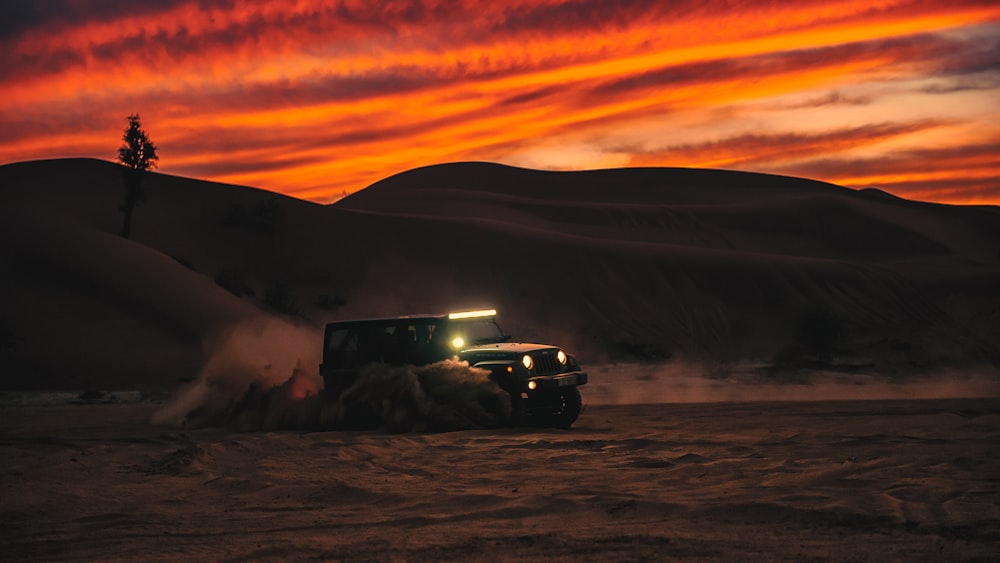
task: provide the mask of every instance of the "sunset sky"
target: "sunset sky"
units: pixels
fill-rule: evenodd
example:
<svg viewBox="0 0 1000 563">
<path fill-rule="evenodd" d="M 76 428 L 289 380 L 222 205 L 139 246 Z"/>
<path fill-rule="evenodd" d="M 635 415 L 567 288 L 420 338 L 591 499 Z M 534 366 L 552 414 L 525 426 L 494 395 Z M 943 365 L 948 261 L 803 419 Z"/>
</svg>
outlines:
<svg viewBox="0 0 1000 563">
<path fill-rule="evenodd" d="M 483 160 L 536 168 L 567 170 L 630 166 L 672 166 L 722 168 L 796 175 L 854 187 L 876 186 L 903 197 L 943 202 L 1000 204 L 1000 2 L 991 1 L 874 1 L 436 0 L 367 1 L 117 0 L 2 0 L 0 14 L 0 163 L 56 157 L 85 156 L 113 160 L 129 113 L 137 112 L 159 151 L 161 172 L 259 187 L 319 202 L 330 202 L 392 174 L 418 166 L 450 161 Z"/>
</svg>

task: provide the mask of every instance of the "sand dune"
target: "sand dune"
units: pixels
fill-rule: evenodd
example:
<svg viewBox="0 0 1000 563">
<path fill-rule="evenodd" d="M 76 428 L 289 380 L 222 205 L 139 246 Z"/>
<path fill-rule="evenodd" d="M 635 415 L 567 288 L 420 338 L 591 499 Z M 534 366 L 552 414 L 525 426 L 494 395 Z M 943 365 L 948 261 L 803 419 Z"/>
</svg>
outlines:
<svg viewBox="0 0 1000 563">
<path fill-rule="evenodd" d="M 999 217 L 997 208 L 960 208 L 911 202 L 799 179 L 736 172 L 670 169 L 639 169 L 557 173 L 525 170 L 477 162 L 421 168 L 389 178 L 338 203 L 336 207 L 357 211 L 420 233 L 404 254 L 431 261 L 465 285 L 487 286 L 518 323 L 516 333 L 534 334 L 535 326 L 518 322 L 541 309 L 555 320 L 543 329 L 579 339 L 578 348 L 594 352 L 614 341 L 693 356 L 719 358 L 767 358 L 796 346 L 795 324 L 810 307 L 828 310 L 851 326 L 843 346 L 855 355 L 883 355 L 878 343 L 888 341 L 926 351 L 928 361 L 995 354 L 997 297 Z M 449 234 L 461 230 L 463 241 L 452 242 L 453 252 L 431 257 L 413 248 L 430 240 L 439 248 L 449 248 Z M 475 272 L 489 272 L 479 280 L 455 269 L 456 262 Z M 961 307 L 981 308 L 979 314 L 955 310 Z"/>
<path fill-rule="evenodd" d="M 92 160 L 55 160 L 8 165 L 1 168 L 3 290 L 12 296 L 0 317 L 7 343 L 0 350 L 6 388 L 152 385 L 167 388 L 194 376 L 206 357 L 204 343 L 235 323 L 258 314 L 282 314 L 314 326 L 333 318 L 439 311 L 487 304 L 500 309 L 503 325 L 518 338 L 556 342 L 576 351 L 585 362 L 681 357 L 719 366 L 748 359 L 783 362 L 790 368 L 842 356 L 893 374 L 957 364 L 996 364 L 1000 334 L 1000 210 L 994 207 L 958 207 L 920 203 L 794 178 L 712 170 L 636 169 L 577 172 L 541 172 L 482 163 L 461 163 L 418 169 L 389 178 L 328 207 L 253 189 L 152 174 L 147 181 L 148 204 L 137 208 L 133 241 L 119 240 L 120 169 L 109 163 Z M 813 312 L 840 331 L 822 350 L 804 350 L 801 332 Z"/>
</svg>

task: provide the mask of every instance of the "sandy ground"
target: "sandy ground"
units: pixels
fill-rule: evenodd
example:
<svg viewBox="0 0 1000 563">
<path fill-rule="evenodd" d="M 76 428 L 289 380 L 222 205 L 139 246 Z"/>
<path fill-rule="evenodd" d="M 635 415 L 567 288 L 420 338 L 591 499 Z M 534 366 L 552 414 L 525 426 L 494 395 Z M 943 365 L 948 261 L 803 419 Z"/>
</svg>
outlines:
<svg viewBox="0 0 1000 563">
<path fill-rule="evenodd" d="M 589 406 L 571 431 L 506 429 L 392 435 L 376 432 L 232 432 L 220 429 L 185 430 L 154 426 L 148 421 L 160 405 L 149 402 L 99 405 L 7 406 L 0 409 L 0 471 L 2 487 L 0 551 L 4 560 L 465 560 L 872 560 L 996 561 L 1000 552 L 1000 399 L 923 399 L 896 401 L 751 402 Z"/>
</svg>

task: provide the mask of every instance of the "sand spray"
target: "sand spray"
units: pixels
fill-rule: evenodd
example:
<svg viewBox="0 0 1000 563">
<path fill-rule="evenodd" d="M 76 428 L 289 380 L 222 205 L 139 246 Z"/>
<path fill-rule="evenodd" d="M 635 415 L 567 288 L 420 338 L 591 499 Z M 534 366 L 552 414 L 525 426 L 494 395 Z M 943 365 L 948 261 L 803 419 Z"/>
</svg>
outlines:
<svg viewBox="0 0 1000 563">
<path fill-rule="evenodd" d="M 449 430 L 500 425 L 510 414 L 509 396 L 488 378 L 488 371 L 470 367 L 465 363 L 448 360 L 425 366 L 392 366 L 373 364 L 362 369 L 360 377 L 337 397 L 328 397 L 322 392 L 323 382 L 318 373 L 322 342 L 322 330 L 270 317 L 259 317 L 232 327 L 207 344 L 208 358 L 195 381 L 181 391 L 153 415 L 153 423 L 189 428 L 222 427 L 244 430 L 380 428 L 392 432 Z"/>
<path fill-rule="evenodd" d="M 510 415 L 509 396 L 488 378 L 489 372 L 450 360 L 426 366 L 389 366 L 377 363 L 363 368 L 359 378 L 336 397 L 325 396 L 318 371 L 322 345 L 322 329 L 263 316 L 234 326 L 207 343 L 207 359 L 197 378 L 154 414 L 153 423 L 187 428 L 226 427 L 241 430 L 302 429 L 306 430 L 378 428 L 392 432 L 452 430 L 501 426 Z M 586 405 L 776 401 L 863 400 L 1000 397 L 1000 376 L 995 368 L 939 370 L 933 373 L 881 375 L 874 373 L 845 373 L 816 371 L 789 377 L 772 377 L 760 366 L 730 366 L 723 375 L 703 363 L 675 359 L 661 364 L 621 363 L 586 366 L 591 381 L 580 389 Z"/>
</svg>

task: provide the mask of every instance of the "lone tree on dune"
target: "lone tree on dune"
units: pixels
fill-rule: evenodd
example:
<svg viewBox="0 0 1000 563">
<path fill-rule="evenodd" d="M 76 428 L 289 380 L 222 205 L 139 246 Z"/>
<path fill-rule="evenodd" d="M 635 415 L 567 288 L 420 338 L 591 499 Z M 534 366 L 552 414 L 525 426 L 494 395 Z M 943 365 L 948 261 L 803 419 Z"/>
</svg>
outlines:
<svg viewBox="0 0 1000 563">
<path fill-rule="evenodd" d="M 156 152 L 157 148 L 141 127 L 139 114 L 128 115 L 129 126 L 124 130 L 123 143 L 118 152 L 118 160 L 125 166 L 124 173 L 125 196 L 120 209 L 123 214 L 121 237 L 130 238 L 133 208 L 145 201 L 145 195 L 142 189 L 142 180 L 144 172 L 150 168 L 155 166 L 158 159 Z"/>
</svg>

